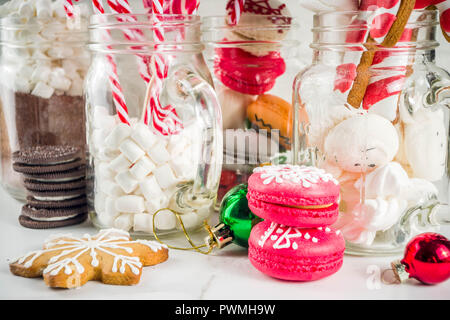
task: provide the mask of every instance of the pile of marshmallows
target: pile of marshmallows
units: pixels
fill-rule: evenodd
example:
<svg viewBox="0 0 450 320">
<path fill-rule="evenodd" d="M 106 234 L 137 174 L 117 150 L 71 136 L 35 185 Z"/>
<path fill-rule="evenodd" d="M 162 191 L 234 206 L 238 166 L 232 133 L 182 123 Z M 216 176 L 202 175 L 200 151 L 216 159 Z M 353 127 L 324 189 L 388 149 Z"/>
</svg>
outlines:
<svg viewBox="0 0 450 320">
<path fill-rule="evenodd" d="M 153 133 L 151 128 L 135 119 L 131 119 L 131 126 L 120 122 L 118 117 L 110 115 L 105 107 L 97 106 L 90 112 L 92 127 L 89 144 L 91 155 L 94 159 L 95 173 L 95 209 L 98 220 L 103 227 L 112 227 L 128 231 L 131 230 L 151 233 L 153 229 L 153 215 L 157 210 L 166 208 L 177 209 L 174 197 L 181 183 L 186 183 L 194 179 L 197 169 L 197 156 L 200 149 L 198 134 L 195 125 L 185 126 L 181 133 L 166 137 Z M 185 228 L 191 228 L 196 226 L 209 216 L 212 203 L 208 203 L 199 210 L 184 212 L 181 217 Z M 174 214 L 168 210 L 162 210 L 155 218 L 155 228 L 163 231 L 181 228 Z"/>
<path fill-rule="evenodd" d="M 18 1 L 10 1 L 0 7 L 0 16 L 8 18 L 8 24 L 14 24 L 12 28 L 4 27 L 1 35 L 2 41 L 6 43 L 2 49 L 3 68 L 2 73 L 4 79 L 9 79 L 6 83 L 12 89 L 19 92 L 28 93 L 47 99 L 54 94 L 60 95 L 65 93 L 72 96 L 82 96 L 83 80 L 89 67 L 90 57 L 85 45 L 87 34 L 87 22 L 88 10 L 86 5 L 80 5 L 80 17 L 70 23 L 67 21 L 64 6 L 64 0 L 20 0 Z"/>
</svg>

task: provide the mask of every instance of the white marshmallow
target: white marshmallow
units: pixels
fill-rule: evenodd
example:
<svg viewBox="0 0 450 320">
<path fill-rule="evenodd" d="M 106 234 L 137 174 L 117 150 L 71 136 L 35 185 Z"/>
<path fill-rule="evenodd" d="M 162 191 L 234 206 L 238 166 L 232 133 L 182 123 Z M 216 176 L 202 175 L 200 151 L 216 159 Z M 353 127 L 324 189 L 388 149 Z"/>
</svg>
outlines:
<svg viewBox="0 0 450 320">
<path fill-rule="evenodd" d="M 32 92 L 32 94 L 40 97 L 45 99 L 49 99 L 53 94 L 54 92 L 54 88 L 51 87 L 42 82 L 38 82 L 34 88 Z"/>
<path fill-rule="evenodd" d="M 31 81 L 36 82 L 40 81 L 44 82 L 48 82 L 50 78 L 51 73 L 51 69 L 48 66 L 44 65 L 37 65 L 33 72 L 31 76 Z"/>
<path fill-rule="evenodd" d="M 115 201 L 116 208 L 119 212 L 134 213 L 140 213 L 144 212 L 145 208 L 145 203 L 144 198 L 139 196 L 133 195 L 128 195 L 117 198 L 116 203 Z"/>
<path fill-rule="evenodd" d="M 114 218 L 108 215 L 104 212 L 98 212 L 97 214 L 97 218 L 99 222 L 102 226 L 109 227 L 114 227 Z"/>
<path fill-rule="evenodd" d="M 191 154 L 189 150 L 179 155 L 176 157 L 172 157 L 170 164 L 175 174 L 178 179 L 184 179 L 188 180 L 194 178 L 196 173 L 196 162 L 192 159 Z"/>
<path fill-rule="evenodd" d="M 432 199 L 437 199 L 439 193 L 438 190 L 434 184 L 426 180 L 414 178 L 409 180 L 409 182 L 407 186 L 403 188 L 401 193 L 400 198 L 405 199 L 412 206 L 416 206 L 428 201 Z"/>
<path fill-rule="evenodd" d="M 92 135 L 90 143 L 94 148 L 95 150 L 99 150 L 99 148 L 104 142 L 104 140 L 108 134 L 109 133 L 105 130 L 101 129 L 95 129 L 92 131 Z"/>
<path fill-rule="evenodd" d="M 26 2 L 22 2 L 19 7 L 18 13 L 22 18 L 26 18 L 28 19 L 34 16 L 35 10 L 31 3 Z"/>
<path fill-rule="evenodd" d="M 39 20 L 48 20 L 50 19 L 52 15 L 51 2 L 50 0 L 37 0 L 36 3 L 36 14 Z"/>
<path fill-rule="evenodd" d="M 132 228 L 134 224 L 133 220 L 134 216 L 132 213 L 121 213 L 114 221 L 114 227 L 121 230 L 128 231 Z"/>
<path fill-rule="evenodd" d="M 147 125 L 140 123 L 138 123 L 135 127 L 133 133 L 131 134 L 131 138 L 142 147 L 145 151 L 149 151 L 153 145 L 157 142 L 158 139 L 156 135 L 152 133 L 150 129 Z"/>
<path fill-rule="evenodd" d="M 146 201 L 145 206 L 146 204 L 146 211 L 150 213 L 150 214 L 154 214 L 157 211 L 164 208 L 167 208 L 169 204 L 169 198 L 163 195 L 163 196 Z"/>
<path fill-rule="evenodd" d="M 122 153 L 131 163 L 135 163 L 137 161 L 143 156 L 145 155 L 145 152 L 134 142 L 130 139 L 125 139 L 127 140 L 123 141 L 119 147 L 119 149 Z"/>
<path fill-rule="evenodd" d="M 111 180 L 111 182 L 114 177 L 114 174 L 112 170 L 110 168 L 110 164 L 106 162 L 97 162 L 95 166 L 95 174 L 101 177 L 101 178 L 105 178 Z"/>
<path fill-rule="evenodd" d="M 155 176 L 151 175 L 139 183 L 139 187 L 142 193 L 147 201 L 152 201 L 155 199 L 160 198 L 164 196 L 164 194 L 156 180 Z"/>
<path fill-rule="evenodd" d="M 123 154 L 121 154 L 113 160 L 111 162 L 109 165 L 109 168 L 114 171 L 118 173 L 120 173 L 128 170 L 132 164 Z"/>
<path fill-rule="evenodd" d="M 102 179 L 98 176 L 96 180 L 96 185 L 99 190 L 112 197 L 116 197 L 120 196 L 124 194 L 121 187 L 114 181 L 109 179 Z"/>
<path fill-rule="evenodd" d="M 69 46 L 67 46 L 55 45 L 47 51 L 48 56 L 49 56 L 56 59 L 64 59 L 73 57 L 74 51 L 73 53 L 73 49 Z M 49 39 L 52 40 L 57 40 L 55 39 Z"/>
<path fill-rule="evenodd" d="M 51 3 L 51 8 L 53 17 L 60 18 L 64 18 L 66 17 L 66 13 L 65 12 L 64 7 L 61 2 L 56 1 Z"/>
<path fill-rule="evenodd" d="M 178 181 L 175 176 L 171 168 L 168 164 L 164 165 L 156 168 L 153 172 L 161 188 L 166 189 L 171 187 L 178 183 Z"/>
<path fill-rule="evenodd" d="M 66 77 L 65 78 L 65 74 L 64 69 L 58 68 L 54 70 L 53 70 L 50 76 L 50 78 L 49 85 L 54 88 L 59 90 L 66 91 L 70 88 L 71 84 L 71 80 Z"/>
<path fill-rule="evenodd" d="M 169 161 L 171 157 L 164 145 L 163 143 L 159 142 L 147 151 L 152 160 L 157 164 L 161 164 L 165 163 Z"/>
<path fill-rule="evenodd" d="M 181 215 L 180 214 L 181 221 L 182 219 L 183 224 L 186 229 L 191 229 L 199 225 L 199 217 L 195 212 L 191 212 Z M 176 223 L 176 228 L 182 230 L 181 225 L 177 218 Z"/>
<path fill-rule="evenodd" d="M 116 204 L 115 206 L 116 199 L 113 197 L 107 197 L 105 201 L 105 207 L 104 214 L 114 219 L 115 218 L 121 213 L 116 209 Z"/>
<path fill-rule="evenodd" d="M 167 210 L 163 210 L 156 215 L 155 220 L 155 225 L 157 229 L 162 230 L 171 230 L 175 228 L 176 226 L 176 218 L 174 214 L 171 211 Z"/>
<path fill-rule="evenodd" d="M 369 112 L 369 113 L 373 113 L 381 116 L 385 118 L 390 121 L 394 121 L 397 116 L 398 102 L 399 98 L 397 94 L 381 100 L 370 107 Z"/>
<path fill-rule="evenodd" d="M 107 196 L 105 193 L 101 192 L 97 192 L 95 195 L 94 208 L 96 212 L 97 213 L 104 212 L 106 207 L 106 202 Z"/>
<path fill-rule="evenodd" d="M 115 117 L 110 115 L 107 108 L 102 106 L 97 106 L 93 108 L 92 115 L 92 121 L 94 128 L 108 130 L 112 130 L 115 125 Z"/>
<path fill-rule="evenodd" d="M 132 130 L 131 129 L 127 124 L 121 123 L 115 127 L 105 140 L 105 144 L 110 148 L 114 149 L 119 147 L 119 146 L 122 142 L 123 141 L 130 136 Z"/>
<path fill-rule="evenodd" d="M 96 158 L 102 161 L 107 161 L 109 162 L 113 160 L 120 155 L 120 152 L 117 150 L 101 147 L 101 144 L 100 147 L 96 155 Z"/>
<path fill-rule="evenodd" d="M 129 172 L 130 171 L 125 171 L 120 173 L 115 177 L 115 180 L 119 185 L 125 193 L 129 194 L 134 191 L 137 187 L 139 182 L 135 179 L 133 177 Z"/>
<path fill-rule="evenodd" d="M 16 77 L 14 81 L 14 90 L 20 92 L 28 93 L 31 91 L 32 87 L 32 85 L 28 79 L 21 77 Z M 40 94 L 44 94 L 45 96 L 45 92 Z M 53 94 L 50 94 L 50 98 L 51 96 Z"/>
<path fill-rule="evenodd" d="M 135 163 L 129 171 L 138 181 L 142 180 L 147 176 L 154 170 L 156 166 L 155 165 L 148 157 L 144 156 L 136 163 Z"/>
<path fill-rule="evenodd" d="M 148 233 L 152 233 L 153 231 L 153 215 L 151 215 L 146 213 L 142 213 L 140 214 L 135 214 L 134 217 L 134 228 L 133 226 L 134 231 L 140 231 Z"/>
<path fill-rule="evenodd" d="M 81 77 L 77 76 L 79 78 L 73 78 L 71 82 L 71 85 L 68 91 L 66 92 L 71 96 L 80 96 L 83 94 L 84 84 L 83 79 L 82 81 Z"/>
</svg>

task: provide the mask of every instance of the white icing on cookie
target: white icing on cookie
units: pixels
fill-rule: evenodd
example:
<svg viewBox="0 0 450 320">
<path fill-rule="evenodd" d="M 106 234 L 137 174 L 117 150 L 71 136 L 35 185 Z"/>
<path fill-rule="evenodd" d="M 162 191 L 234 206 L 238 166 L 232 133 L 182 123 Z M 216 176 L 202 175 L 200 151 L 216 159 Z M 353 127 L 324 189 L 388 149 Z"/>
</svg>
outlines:
<svg viewBox="0 0 450 320">
<path fill-rule="evenodd" d="M 336 185 L 338 185 L 338 181 L 330 174 L 321 169 L 315 167 L 291 165 L 287 164 L 285 165 L 278 165 L 259 167 L 253 170 L 254 173 L 261 173 L 261 177 L 263 180 L 263 184 L 267 185 L 274 182 L 279 184 L 285 181 L 289 181 L 294 183 L 299 184 L 306 188 L 310 188 L 312 185 L 317 183 L 321 180 L 324 182 L 332 181 Z"/>
<path fill-rule="evenodd" d="M 89 252 L 91 259 L 91 265 L 96 268 L 99 264 L 97 257 L 98 252 L 102 252 L 114 257 L 114 260 L 111 271 L 115 272 L 119 271 L 123 274 L 128 266 L 135 275 L 139 274 L 139 268 L 142 267 L 139 257 L 131 257 L 115 253 L 111 249 L 121 249 L 131 254 L 134 250 L 126 245 L 138 243 L 146 246 L 155 252 L 167 247 L 157 242 L 142 240 L 130 241 L 128 232 L 122 230 L 112 229 L 106 229 L 100 231 L 96 237 L 91 237 L 88 233 L 80 238 L 74 237 L 70 234 L 61 234 L 53 236 L 46 241 L 44 250 L 39 250 L 31 252 L 16 260 L 16 262 L 21 264 L 25 262 L 24 267 L 29 268 L 33 265 L 34 261 L 43 254 L 53 251 L 62 251 L 57 255 L 52 257 L 43 272 L 45 274 L 55 275 L 59 274 L 62 270 L 68 275 L 73 273 L 72 264 L 78 273 L 82 274 L 86 270 L 78 260 L 84 253 Z M 76 252 L 76 255 L 72 257 L 67 256 Z"/>
</svg>

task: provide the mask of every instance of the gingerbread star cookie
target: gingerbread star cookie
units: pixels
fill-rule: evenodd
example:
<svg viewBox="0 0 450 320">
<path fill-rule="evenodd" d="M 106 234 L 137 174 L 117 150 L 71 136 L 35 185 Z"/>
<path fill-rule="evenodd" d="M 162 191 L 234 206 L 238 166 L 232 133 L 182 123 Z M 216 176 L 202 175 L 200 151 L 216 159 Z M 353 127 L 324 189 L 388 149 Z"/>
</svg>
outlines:
<svg viewBox="0 0 450 320">
<path fill-rule="evenodd" d="M 94 236 L 87 234 L 80 238 L 69 235 L 56 235 L 46 241 L 42 250 L 33 251 L 10 263 L 10 270 L 14 275 L 31 278 L 43 276 L 45 282 L 49 287 L 70 288 L 80 287 L 90 280 L 97 280 L 107 284 L 120 285 L 133 285 L 139 282 L 143 266 L 149 266 L 158 264 L 168 259 L 168 250 L 166 246 L 153 241 L 140 240 L 132 241 L 128 233 L 122 230 L 110 229 L 104 229 Z"/>
</svg>

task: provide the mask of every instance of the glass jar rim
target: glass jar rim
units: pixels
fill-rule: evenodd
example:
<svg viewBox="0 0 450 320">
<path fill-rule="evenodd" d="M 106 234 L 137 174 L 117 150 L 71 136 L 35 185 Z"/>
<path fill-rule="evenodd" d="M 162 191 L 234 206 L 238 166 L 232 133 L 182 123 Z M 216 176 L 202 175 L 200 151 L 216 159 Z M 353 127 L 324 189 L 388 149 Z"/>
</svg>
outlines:
<svg viewBox="0 0 450 320">
<path fill-rule="evenodd" d="M 315 50 L 342 51 L 348 50 L 353 51 L 358 47 L 357 51 L 362 51 L 371 50 L 375 47 L 377 51 L 387 51 L 398 54 L 419 50 L 428 50 L 433 49 L 439 46 L 434 35 L 436 28 L 439 24 L 439 11 L 434 9 L 430 10 L 424 9 L 413 10 L 413 11 L 404 29 L 415 35 L 415 37 L 408 40 L 404 39 L 393 47 L 385 47 L 380 44 L 365 42 L 348 42 L 344 40 L 349 33 L 362 32 L 370 32 L 370 25 L 365 22 L 354 24 L 350 22 L 358 20 L 359 11 L 321 11 L 314 15 L 314 25 L 311 30 L 314 36 L 313 41 L 310 47 Z"/>
<path fill-rule="evenodd" d="M 153 40 L 153 30 L 155 27 L 154 19 L 152 14 L 97 14 L 91 16 L 90 24 L 88 28 L 91 34 L 88 47 L 91 51 L 98 52 L 118 54 L 140 54 L 149 55 L 156 51 L 156 46 L 159 53 L 179 53 L 181 52 L 188 53 L 200 52 L 205 48 L 200 38 L 200 29 L 201 21 L 198 15 L 179 14 L 157 15 L 158 19 L 156 25 L 164 30 L 166 37 L 164 42 L 158 43 Z M 118 34 L 123 34 L 127 33 L 132 36 L 118 37 L 110 35 L 114 32 L 118 32 Z M 172 32 L 178 29 L 182 30 L 182 33 Z M 102 37 L 102 33 L 109 35 Z"/>
<path fill-rule="evenodd" d="M 104 28 L 127 27 L 148 27 L 154 25 L 154 14 L 141 13 L 133 14 L 135 13 L 126 14 L 122 13 L 118 14 L 106 13 L 104 14 L 93 14 L 90 18 L 89 29 Z M 158 18 L 157 25 L 164 27 L 173 27 L 181 24 L 185 27 L 195 26 L 200 24 L 201 20 L 198 15 L 180 14 L 165 14 L 163 15 L 156 15 Z"/>
</svg>

